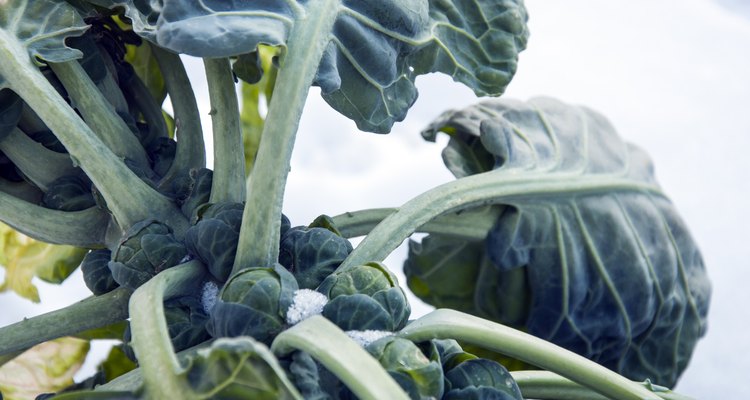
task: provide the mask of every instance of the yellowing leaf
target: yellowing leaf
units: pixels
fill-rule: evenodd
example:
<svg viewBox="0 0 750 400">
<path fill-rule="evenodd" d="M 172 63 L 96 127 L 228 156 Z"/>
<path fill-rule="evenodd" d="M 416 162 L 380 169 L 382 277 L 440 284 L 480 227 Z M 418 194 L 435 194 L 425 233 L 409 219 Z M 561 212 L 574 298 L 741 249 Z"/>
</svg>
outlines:
<svg viewBox="0 0 750 400">
<path fill-rule="evenodd" d="M 70 246 L 58 245 L 53 245 L 37 241 L 17 232 L 7 225 L 0 223 L 0 265 L 5 267 L 5 281 L 0 284 L 0 291 L 12 290 L 21 296 L 36 302 L 40 301 L 38 290 L 32 283 L 32 278 L 36 276 L 50 283 L 60 283 L 68 277 L 80 264 L 87 250 Z"/>
<path fill-rule="evenodd" d="M 38 394 L 56 392 L 72 384 L 74 374 L 81 368 L 89 349 L 89 342 L 85 340 L 66 337 L 43 343 L 33 347 L 7 363 L 0 367 L 0 389 L 4 400 L 19 400 L 34 399 Z"/>
</svg>

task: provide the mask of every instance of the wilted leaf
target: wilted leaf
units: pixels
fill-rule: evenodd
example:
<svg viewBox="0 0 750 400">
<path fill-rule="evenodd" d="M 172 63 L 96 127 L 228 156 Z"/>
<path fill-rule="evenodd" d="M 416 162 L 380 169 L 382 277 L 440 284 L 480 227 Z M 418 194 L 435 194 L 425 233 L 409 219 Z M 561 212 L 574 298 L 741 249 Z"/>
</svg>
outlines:
<svg viewBox="0 0 750 400">
<path fill-rule="evenodd" d="M 37 277 L 51 283 L 61 283 L 78 267 L 88 250 L 70 246 L 58 245 L 53 245 L 37 241 L 16 231 L 4 224 L 0 223 L 0 265 L 5 266 L 5 280 L 0 286 L 0 291 L 11 290 L 22 296 L 35 302 L 40 302 L 38 290 L 32 283 L 32 278 Z"/>
<path fill-rule="evenodd" d="M 35 398 L 38 394 L 58 391 L 72 384 L 74 375 L 82 365 L 89 350 L 89 341 L 73 338 L 62 338 L 43 343 L 33 347 L 11 361 L 0 367 L 0 388 L 5 400 L 26 400 Z"/>
</svg>

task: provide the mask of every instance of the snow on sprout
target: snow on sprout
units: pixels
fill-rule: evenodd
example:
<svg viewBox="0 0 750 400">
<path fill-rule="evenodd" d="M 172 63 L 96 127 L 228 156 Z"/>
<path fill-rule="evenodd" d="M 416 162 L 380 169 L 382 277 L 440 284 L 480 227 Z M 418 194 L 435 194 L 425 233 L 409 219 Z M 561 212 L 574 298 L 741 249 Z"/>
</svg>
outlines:
<svg viewBox="0 0 750 400">
<path fill-rule="evenodd" d="M 302 289 L 295 291 L 293 301 L 286 314 L 286 320 L 288 324 L 293 325 L 298 323 L 314 315 L 321 314 L 328 301 L 327 297 L 321 293 L 310 289 Z"/>
<path fill-rule="evenodd" d="M 393 332 L 386 331 L 372 330 L 368 330 L 360 331 L 353 330 L 345 332 L 349 337 L 363 347 L 367 346 L 375 341 L 385 337 L 392 336 Z"/>
<path fill-rule="evenodd" d="M 217 302 L 219 291 L 219 289 L 216 283 L 212 281 L 207 281 L 203 286 L 201 296 L 201 303 L 206 314 L 210 314 L 211 310 Z"/>
</svg>

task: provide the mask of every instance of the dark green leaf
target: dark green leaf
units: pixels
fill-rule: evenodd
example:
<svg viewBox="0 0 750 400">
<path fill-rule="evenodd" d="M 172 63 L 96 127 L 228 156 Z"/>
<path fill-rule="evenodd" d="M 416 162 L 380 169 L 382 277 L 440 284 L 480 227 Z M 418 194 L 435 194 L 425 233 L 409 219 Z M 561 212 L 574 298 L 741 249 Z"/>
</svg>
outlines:
<svg viewBox="0 0 750 400">
<path fill-rule="evenodd" d="M 513 197 L 487 237 L 486 251 L 497 272 L 486 269 L 478 280 L 475 305 L 479 313 L 506 322 L 579 353 L 635 380 L 651 379 L 659 384 L 672 386 L 687 363 L 695 343 L 704 334 L 711 288 L 700 254 L 685 225 L 656 183 L 651 162 L 641 150 L 623 141 L 604 117 L 589 109 L 567 105 L 552 99 L 541 98 L 525 103 L 508 100 L 482 103 L 464 110 L 446 113 L 427 129 L 426 138 L 443 129 L 453 132 L 454 137 L 478 137 L 486 151 L 494 155 L 496 178 L 535 181 L 534 190 Z M 517 294 L 528 293 L 528 312 L 519 313 L 525 306 Z"/>
<path fill-rule="evenodd" d="M 279 400 L 288 399 L 301 399 L 295 388 L 291 384 L 272 353 L 264 345 L 246 337 L 217 339 L 209 348 L 199 350 L 195 356 L 188 360 L 186 370 L 183 374 L 197 396 L 201 398 L 209 398 L 230 400 L 237 399 Z"/>
<path fill-rule="evenodd" d="M 212 309 L 208 325 L 208 331 L 215 337 L 251 336 L 257 340 L 268 344 L 285 326 L 286 313 L 292 303 L 294 293 L 298 288 L 293 276 L 282 266 L 277 264 L 272 267 L 266 268 L 248 268 L 233 276 L 225 285 L 216 304 Z"/>
<path fill-rule="evenodd" d="M 438 362 L 430 359 L 412 342 L 406 339 L 394 337 L 387 337 L 369 344 L 366 349 L 397 381 L 410 395 L 411 399 L 441 399 L 443 394 L 444 385 L 442 365 Z"/>
<path fill-rule="evenodd" d="M 113 290 L 119 286 L 112 276 L 108 264 L 111 258 L 111 251 L 104 249 L 100 250 L 91 250 L 82 261 L 81 268 L 86 286 L 96 295 L 103 294 Z"/>
<path fill-rule="evenodd" d="M 297 280 L 300 288 L 314 289 L 318 287 L 325 278 L 335 271 L 341 263 L 353 249 L 349 241 L 327 229 L 315 227 L 311 228 L 296 227 L 287 230 L 281 238 L 279 254 L 279 263 L 291 271 Z"/>
<path fill-rule="evenodd" d="M 518 53 L 525 48 L 527 36 L 525 7 L 517 1 L 481 1 L 409 0 L 404 2 L 384 1 L 343 0 L 339 2 L 338 16 L 327 43 L 309 45 L 328 45 L 318 69 L 315 84 L 321 87 L 324 99 L 338 111 L 356 121 L 361 129 L 377 132 L 388 132 L 395 121 L 401 121 L 418 95 L 413 82 L 419 74 L 442 72 L 469 86 L 478 94 L 500 95 L 515 72 Z M 127 3 L 135 31 L 160 45 L 177 52 L 203 57 L 221 57 L 242 55 L 256 51 L 258 45 L 285 46 L 293 26 L 303 20 L 316 17 L 306 15 L 308 1 L 231 3 L 209 0 L 198 4 L 190 2 L 166 2 L 159 8 L 138 6 L 132 1 L 111 3 Z"/>
</svg>

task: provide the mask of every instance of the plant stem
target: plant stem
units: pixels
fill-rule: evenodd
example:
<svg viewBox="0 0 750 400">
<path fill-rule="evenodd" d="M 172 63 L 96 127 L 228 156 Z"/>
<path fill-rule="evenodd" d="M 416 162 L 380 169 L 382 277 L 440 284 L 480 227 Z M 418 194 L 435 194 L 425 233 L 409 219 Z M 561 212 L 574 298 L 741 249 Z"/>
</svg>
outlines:
<svg viewBox="0 0 750 400">
<path fill-rule="evenodd" d="M 616 400 L 659 400 L 658 396 L 641 386 L 581 356 L 541 339 L 506 326 L 453 310 L 441 309 L 432 312 L 406 326 L 398 335 L 416 342 L 426 341 L 438 338 L 449 338 L 483 347 L 556 373 L 606 396 Z"/>
<path fill-rule="evenodd" d="M 524 397 L 542 400 L 607 400 L 607 397 L 601 395 L 570 380 L 548 371 L 512 371 L 511 374 L 521 390 Z M 667 400 L 692 400 L 690 397 L 684 396 L 667 389 L 647 383 L 633 382 L 651 391 L 662 399 Z"/>
<path fill-rule="evenodd" d="M 168 184 L 176 177 L 193 169 L 204 168 L 206 164 L 205 153 L 205 148 L 198 106 L 188 77 L 179 55 L 168 51 L 155 45 L 151 45 L 152 52 L 161 70 L 173 108 L 177 128 L 175 136 L 178 144 L 175 157 L 169 169 L 160 182 L 160 186 Z"/>
<path fill-rule="evenodd" d="M 115 153 L 118 157 L 130 159 L 142 168 L 149 168 L 149 163 L 145 151 L 134 134 L 127 125 L 114 111 L 110 103 L 98 89 L 77 60 L 60 63 L 49 63 L 54 73 L 62 83 L 76 108 L 81 114 L 86 122 L 107 147 Z"/>
<path fill-rule="evenodd" d="M 406 239 L 421 226 L 444 213 L 494 204 L 511 204 L 515 201 L 532 196 L 538 198 L 563 194 L 578 195 L 605 193 L 616 191 L 632 191 L 662 195 L 658 187 L 619 177 L 605 176 L 584 176 L 577 174 L 556 173 L 514 174 L 499 170 L 470 176 L 455 180 L 439 186 L 419 195 L 406 203 L 395 213 L 386 218 L 372 230 L 339 267 L 340 270 L 372 261 L 382 261 Z"/>
<path fill-rule="evenodd" d="M 410 398 L 374 358 L 336 326 L 322 316 L 313 316 L 279 334 L 272 343 L 271 350 L 278 356 L 287 355 L 298 349 L 309 354 L 340 379 L 359 399 L 385 399 L 393 400 Z"/>
<path fill-rule="evenodd" d="M 308 3 L 306 15 L 296 18 L 288 40 L 288 51 L 284 57 L 270 104 L 256 160 L 247 187 L 248 199 L 245 206 L 237 253 L 233 268 L 233 273 L 250 266 L 267 266 L 277 261 L 283 197 L 297 130 L 307 95 L 326 47 L 340 7 L 340 0 L 322 0 Z"/>
<path fill-rule="evenodd" d="M 243 202 L 245 198 L 245 168 L 243 142 L 240 121 L 239 108 L 233 74 L 229 60 L 225 58 L 205 58 L 204 61 L 210 97 L 214 144 L 214 171 L 210 199 L 211 203 L 224 202 Z"/>
<path fill-rule="evenodd" d="M 468 212 L 442 215 L 416 229 L 420 232 L 445 235 L 471 241 L 483 240 L 496 221 L 484 214 L 475 216 Z M 333 217 L 334 226 L 347 238 L 366 236 L 372 229 L 389 216 L 397 212 L 398 208 L 377 208 L 344 213 Z"/>
<path fill-rule="evenodd" d="M 0 149 L 23 173 L 28 179 L 45 192 L 50 183 L 63 176 L 73 175 L 80 171 L 78 168 L 74 167 L 70 158 L 67 154 L 58 153 L 48 149 L 41 144 L 33 140 L 24 133 L 19 128 L 14 128 L 11 132 L 7 134 L 6 138 L 0 141 Z M 39 160 L 45 160 L 41 164 Z"/>
<path fill-rule="evenodd" d="M 125 288 L 118 288 L 111 292 L 98 296 L 88 298 L 62 309 L 37 316 L 0 328 L 0 355 L 10 354 L 27 349 L 37 344 L 61 337 L 75 334 L 84 331 L 105 326 L 126 319 L 128 315 L 127 304 L 132 292 Z"/>
<path fill-rule="evenodd" d="M 107 232 L 110 222 L 110 215 L 103 210 L 95 207 L 80 211 L 64 211 L 48 209 L 17 198 L 9 194 L 0 191 L 0 220 L 17 230 L 37 240 L 49 243 L 70 245 L 87 248 L 97 248 L 105 245 Z"/>
<path fill-rule="evenodd" d="M 199 262 L 194 260 L 163 271 L 137 289 L 131 298 L 129 308 L 131 317 L 132 345 L 138 359 L 143 374 L 146 392 L 150 399 L 191 399 L 196 397 L 183 377 L 178 375 L 182 368 L 173 348 L 166 323 L 163 303 L 169 296 L 182 292 L 184 285 L 193 285 L 205 276 L 205 269 Z"/>
<path fill-rule="evenodd" d="M 68 151 L 74 164 L 80 166 L 98 189 L 105 199 L 119 225 L 126 228 L 139 221 L 156 216 L 179 232 L 187 228 L 187 220 L 170 200 L 153 189 L 135 175 L 92 131 L 56 91 L 39 70 L 31 62 L 25 49 L 5 32 L 0 29 L 0 43 L 4 44 L 0 52 L 0 74 L 6 81 L 5 83 L 29 105 L 52 131 Z"/>
</svg>

